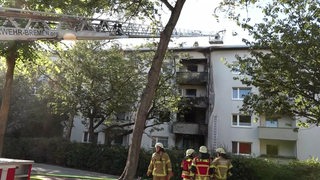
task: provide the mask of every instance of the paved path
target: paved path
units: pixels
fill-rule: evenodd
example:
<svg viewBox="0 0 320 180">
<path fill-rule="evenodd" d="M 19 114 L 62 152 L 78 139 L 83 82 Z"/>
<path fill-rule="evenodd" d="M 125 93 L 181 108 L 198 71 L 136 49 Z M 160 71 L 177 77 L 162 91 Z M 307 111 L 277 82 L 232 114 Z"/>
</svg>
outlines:
<svg viewBox="0 0 320 180">
<path fill-rule="evenodd" d="M 82 176 L 86 176 L 98 178 L 108 178 L 115 179 L 115 180 L 119 177 L 117 176 L 100 173 L 87 171 L 70 168 L 67 168 L 59 166 L 44 164 L 39 163 L 35 163 L 32 167 L 32 175 L 43 174 L 52 174 L 69 175 Z M 43 180 L 66 180 L 66 178 L 50 177 L 44 177 Z M 72 180 L 75 180 L 75 178 L 72 178 Z"/>
</svg>

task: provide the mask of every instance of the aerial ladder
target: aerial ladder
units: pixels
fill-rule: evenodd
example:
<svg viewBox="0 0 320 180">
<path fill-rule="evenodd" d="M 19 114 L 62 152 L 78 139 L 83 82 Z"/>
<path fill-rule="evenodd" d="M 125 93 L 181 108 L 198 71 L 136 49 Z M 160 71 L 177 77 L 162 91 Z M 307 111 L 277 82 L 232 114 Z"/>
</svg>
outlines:
<svg viewBox="0 0 320 180">
<path fill-rule="evenodd" d="M 126 38 L 156 38 L 160 37 L 160 34 L 164 27 L 155 27 L 136 23 L 102 19 L 100 18 L 90 18 L 68 15 L 20 9 L 0 7 L 0 40 L 60 40 L 71 39 L 73 38 L 79 40 L 102 40 Z M 221 31 L 213 33 L 205 33 L 197 30 L 179 31 L 175 29 L 173 32 L 172 37 L 209 37 L 209 44 L 219 44 L 223 43 L 223 37 L 224 31 Z"/>
</svg>

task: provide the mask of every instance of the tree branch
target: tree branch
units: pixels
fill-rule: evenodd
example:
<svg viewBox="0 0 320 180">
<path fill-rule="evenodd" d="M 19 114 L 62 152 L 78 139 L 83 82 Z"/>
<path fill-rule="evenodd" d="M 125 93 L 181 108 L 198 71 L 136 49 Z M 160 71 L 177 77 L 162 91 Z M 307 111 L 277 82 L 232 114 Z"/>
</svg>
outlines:
<svg viewBox="0 0 320 180">
<path fill-rule="evenodd" d="M 174 10 L 174 7 L 166 0 L 161 0 L 161 2 L 163 2 L 171 12 L 172 11 Z"/>
</svg>

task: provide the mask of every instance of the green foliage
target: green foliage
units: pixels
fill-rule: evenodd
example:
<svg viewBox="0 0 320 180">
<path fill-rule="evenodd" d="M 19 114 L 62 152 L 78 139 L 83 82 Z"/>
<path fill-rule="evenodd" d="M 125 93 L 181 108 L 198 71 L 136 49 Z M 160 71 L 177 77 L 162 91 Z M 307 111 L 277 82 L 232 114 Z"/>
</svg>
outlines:
<svg viewBox="0 0 320 180">
<path fill-rule="evenodd" d="M 42 100 L 37 97 L 36 80 L 34 80 L 40 77 L 32 75 L 28 76 L 24 74 L 23 70 L 17 69 L 16 74 L 15 80 L 13 84 L 13 91 L 11 99 L 10 109 L 6 133 L 7 136 L 22 137 L 50 137 L 61 136 L 62 134 L 61 117 L 53 114 L 50 108 L 47 107 L 47 103 L 46 99 Z M 2 75 L 1 79 L 5 79 Z"/>
<path fill-rule="evenodd" d="M 41 92 L 42 97 L 51 97 L 49 104 L 56 113 L 69 115 L 77 113 L 83 117 L 89 128 L 90 137 L 92 137 L 93 130 L 103 123 L 108 125 L 117 122 L 116 115 L 126 112 L 130 112 L 135 102 L 142 87 L 142 82 L 140 73 L 138 60 L 130 58 L 126 59 L 122 50 L 115 47 L 105 49 L 108 44 L 98 41 L 82 41 L 77 43 L 69 49 L 58 50 L 56 54 L 57 60 L 48 59 L 51 63 L 45 75 L 50 77 Z M 73 117 L 68 118 L 73 120 Z"/>
<path fill-rule="evenodd" d="M 280 179 L 285 178 L 292 177 L 292 173 L 288 173 L 285 169 L 284 165 L 277 164 L 273 162 L 266 159 L 253 158 L 239 157 L 235 157 L 232 161 L 233 167 L 232 172 L 233 176 L 229 179 L 251 180 L 258 179 L 262 180 L 275 179 Z"/>
<path fill-rule="evenodd" d="M 128 152 L 127 148 L 119 146 L 113 146 L 89 144 L 77 143 L 70 142 L 57 138 L 48 139 L 44 138 L 38 138 L 34 139 L 26 138 L 8 138 L 5 145 L 4 157 L 19 159 L 31 159 L 38 163 L 44 163 L 53 164 L 80 169 L 104 173 L 109 174 L 120 175 L 125 166 Z M 245 180 L 280 180 L 284 179 L 299 180 L 301 179 L 316 180 L 320 178 L 320 162 L 314 158 L 304 161 L 291 161 L 287 163 L 280 163 L 276 161 L 260 158 L 255 158 L 239 156 L 232 156 L 232 162 L 233 166 L 232 171 L 232 176 L 228 179 Z M 179 180 L 181 171 L 180 168 L 180 163 L 184 156 L 184 151 L 178 150 L 165 150 L 169 155 L 172 162 L 174 176 L 173 180 Z M 136 176 L 146 178 L 146 173 L 153 151 L 148 151 L 141 149 L 139 157 L 138 170 Z"/>
<path fill-rule="evenodd" d="M 251 34 L 254 40 L 245 40 L 246 44 L 250 47 L 251 57 L 236 57 L 239 61 L 237 65 L 240 69 L 241 75 L 248 75 L 240 79 L 245 85 L 253 85 L 259 89 L 259 94 L 252 94 L 245 99 L 243 111 L 254 111 L 260 114 L 284 114 L 294 116 L 303 117 L 307 119 L 307 123 L 313 123 L 318 125 L 320 118 L 320 100 L 319 96 L 320 88 L 320 78 L 319 71 L 320 61 L 319 56 L 320 39 L 319 26 L 320 14 L 318 10 L 320 7 L 318 2 L 309 0 L 306 1 L 296 0 L 294 1 L 277 1 L 265 2 L 261 9 L 264 15 L 263 19 L 255 23 L 247 21 L 238 21 L 239 24 Z M 244 2 L 235 1 L 238 5 Z M 249 4 L 241 4 L 246 7 Z"/>
</svg>

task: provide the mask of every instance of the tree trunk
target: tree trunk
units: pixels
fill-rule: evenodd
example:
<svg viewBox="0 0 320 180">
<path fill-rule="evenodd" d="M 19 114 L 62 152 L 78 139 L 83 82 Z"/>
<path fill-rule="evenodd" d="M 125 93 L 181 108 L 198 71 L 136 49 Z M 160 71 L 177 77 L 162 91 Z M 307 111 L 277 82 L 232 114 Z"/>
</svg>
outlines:
<svg viewBox="0 0 320 180">
<path fill-rule="evenodd" d="M 94 119 L 95 118 L 91 117 L 89 119 L 89 129 L 88 127 L 89 141 L 90 143 L 94 143 Z"/>
<path fill-rule="evenodd" d="M 75 111 L 72 111 L 68 116 L 67 128 L 66 132 L 65 137 L 66 140 L 70 141 L 73 127 L 74 127 L 74 123 Z"/>
<path fill-rule="evenodd" d="M 6 76 L 5 82 L 2 94 L 2 99 L 0 111 L 0 156 L 2 157 L 4 142 L 4 138 L 6 130 L 7 123 L 9 110 L 10 104 L 10 100 L 12 89 L 14 70 L 15 64 L 17 57 L 17 44 L 13 42 L 11 48 L 8 49 L 8 54 L 6 58 L 6 63 L 7 67 Z"/>
<path fill-rule="evenodd" d="M 135 124 L 133 130 L 132 141 L 129 150 L 126 165 L 122 174 L 119 179 L 124 180 L 133 180 L 136 173 L 138 164 L 142 135 L 144 131 L 144 128 L 147 117 L 148 111 L 151 105 L 152 101 L 154 97 L 156 88 L 159 82 L 160 71 L 162 66 L 163 60 L 165 56 L 172 33 L 175 27 L 180 15 L 182 9 L 185 2 L 185 0 L 177 0 L 174 8 L 169 8 L 171 11 L 171 15 L 169 21 L 168 21 L 164 30 L 161 34 L 159 43 L 148 74 L 148 81 L 145 89 L 141 97 L 141 101 L 137 112 Z"/>
</svg>

